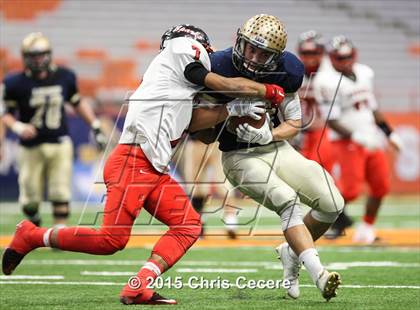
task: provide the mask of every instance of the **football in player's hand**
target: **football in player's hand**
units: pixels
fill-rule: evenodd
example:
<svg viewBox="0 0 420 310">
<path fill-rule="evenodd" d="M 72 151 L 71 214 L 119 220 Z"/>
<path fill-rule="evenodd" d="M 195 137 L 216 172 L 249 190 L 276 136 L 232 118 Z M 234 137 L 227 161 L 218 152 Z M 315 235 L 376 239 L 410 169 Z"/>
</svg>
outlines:
<svg viewBox="0 0 420 310">
<path fill-rule="evenodd" d="M 248 116 L 238 117 L 233 117 L 229 118 L 227 126 L 228 126 L 229 131 L 235 133 L 236 128 L 241 124 L 247 123 L 251 126 L 258 129 L 262 127 L 264 125 L 266 117 L 265 113 L 261 115 L 261 119 L 260 120 L 256 120 Z"/>
</svg>

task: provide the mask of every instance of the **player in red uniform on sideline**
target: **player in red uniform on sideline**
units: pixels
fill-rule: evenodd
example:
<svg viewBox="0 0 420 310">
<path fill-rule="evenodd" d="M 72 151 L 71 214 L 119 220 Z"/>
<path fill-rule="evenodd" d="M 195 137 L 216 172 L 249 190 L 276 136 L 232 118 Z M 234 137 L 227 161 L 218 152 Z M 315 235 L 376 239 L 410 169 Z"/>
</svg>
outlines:
<svg viewBox="0 0 420 310">
<path fill-rule="evenodd" d="M 373 227 L 382 200 L 389 191 L 389 169 L 384 150 L 384 135 L 395 150 L 399 151 L 402 146 L 401 140 L 388 124 L 379 109 L 373 92 L 374 72 L 370 67 L 356 62 L 357 51 L 350 40 L 343 36 L 337 36 L 332 39 L 329 55 L 335 71 L 332 70 L 322 76 L 319 89 L 319 100 L 329 104 L 333 103 L 328 121 L 329 126 L 332 130 L 331 138 L 340 168 L 340 174 L 338 184 L 340 190 L 347 203 L 357 198 L 361 192 L 364 182 L 369 185 L 369 193 L 363 223 L 357 228 L 354 237 L 354 241 L 370 244 L 375 241 L 376 236 Z M 343 211 L 333 226 L 333 234 L 338 237 L 349 223 Z"/>
<path fill-rule="evenodd" d="M 250 96 L 265 99 L 276 105 L 280 104 L 284 96 L 282 88 L 274 85 L 257 83 L 243 78 L 225 78 L 210 71 L 210 43 L 207 35 L 199 28 L 186 24 L 173 27 L 162 36 L 161 52 L 154 59 L 147 69 L 142 83 L 131 97 L 128 111 L 119 144 L 110 155 L 104 168 L 104 179 L 107 189 L 107 196 L 102 225 L 99 230 L 84 227 L 52 228 L 39 228 L 27 220 L 18 224 L 13 240 L 3 255 L 2 264 L 3 273 L 10 275 L 27 253 L 39 247 L 52 247 L 70 251 L 101 255 L 107 255 L 123 249 L 129 240 L 133 223 L 143 207 L 157 219 L 169 226 L 169 230 L 156 243 L 149 259 L 137 274 L 136 281 L 129 281 L 120 294 L 120 301 L 124 304 L 176 304 L 175 300 L 165 298 L 146 287 L 149 279 L 154 279 L 174 265 L 196 241 L 201 231 L 200 217 L 193 209 L 185 193 L 176 181 L 167 174 L 173 146 L 179 141 L 187 129 L 194 131 L 213 126 L 230 116 L 250 116 L 258 119 L 265 110 L 260 104 L 252 103 L 244 104 L 238 100 L 223 106 L 212 109 L 196 109 L 193 114 L 192 100 L 196 92 L 205 87 L 236 96 Z"/>
<path fill-rule="evenodd" d="M 330 141 L 328 128 L 324 128 L 326 122 L 320 110 L 321 108 L 319 104 L 315 99 L 314 90 L 320 75 L 318 74 L 326 65 L 323 59 L 325 52 L 325 46 L 321 35 L 315 31 L 311 30 L 303 33 L 300 35 L 297 48 L 299 57 L 305 68 L 305 73 L 301 88 L 298 91 L 301 102 L 303 119 L 303 126 L 305 129 L 301 146 L 301 151 L 302 155 L 321 164 L 330 174 L 334 163 L 334 158 Z"/>
</svg>

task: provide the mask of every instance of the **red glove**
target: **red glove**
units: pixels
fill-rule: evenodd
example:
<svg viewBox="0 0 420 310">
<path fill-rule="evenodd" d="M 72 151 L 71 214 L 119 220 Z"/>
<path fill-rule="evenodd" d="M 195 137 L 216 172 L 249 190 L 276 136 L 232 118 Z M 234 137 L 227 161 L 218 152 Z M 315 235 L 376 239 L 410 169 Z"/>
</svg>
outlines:
<svg viewBox="0 0 420 310">
<path fill-rule="evenodd" d="M 275 108 L 279 107 L 283 100 L 285 96 L 285 94 L 283 88 L 277 85 L 273 84 L 264 84 L 266 88 L 265 99 L 269 100 Z"/>
</svg>

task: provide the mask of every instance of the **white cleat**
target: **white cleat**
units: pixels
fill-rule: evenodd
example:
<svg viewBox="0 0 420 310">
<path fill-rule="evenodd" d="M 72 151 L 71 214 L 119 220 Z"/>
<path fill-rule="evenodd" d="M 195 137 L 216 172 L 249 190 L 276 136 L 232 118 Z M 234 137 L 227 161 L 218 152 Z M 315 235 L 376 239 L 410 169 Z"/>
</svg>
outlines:
<svg viewBox="0 0 420 310">
<path fill-rule="evenodd" d="M 364 222 L 361 223 L 360 222 L 356 229 L 353 238 L 353 242 L 360 243 L 368 244 L 372 244 L 375 242 L 376 238 L 376 234 L 373 225 L 368 224 Z"/>
<path fill-rule="evenodd" d="M 298 298 L 300 294 L 299 283 L 299 271 L 301 267 L 298 258 L 293 257 L 290 253 L 291 250 L 288 243 L 283 243 L 274 250 L 278 253 L 278 257 L 281 261 L 283 265 L 283 281 L 289 281 L 287 291 L 288 296 L 294 299 Z"/>
<path fill-rule="evenodd" d="M 337 296 L 337 292 L 336 292 L 338 288 L 341 283 L 341 275 L 336 272 L 328 272 L 325 268 L 320 274 L 316 283 L 316 285 L 321 292 L 323 297 L 328 301 L 332 298 Z"/>
</svg>

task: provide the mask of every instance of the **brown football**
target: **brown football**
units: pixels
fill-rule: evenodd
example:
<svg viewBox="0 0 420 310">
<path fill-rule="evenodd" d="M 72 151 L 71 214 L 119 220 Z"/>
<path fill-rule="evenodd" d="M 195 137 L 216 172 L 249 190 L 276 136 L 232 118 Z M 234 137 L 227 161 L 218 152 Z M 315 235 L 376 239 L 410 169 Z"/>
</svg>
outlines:
<svg viewBox="0 0 420 310">
<path fill-rule="evenodd" d="M 255 128 L 260 128 L 264 125 L 266 117 L 265 113 L 261 115 L 261 119 L 260 120 L 256 120 L 248 116 L 240 117 L 231 117 L 228 122 L 228 128 L 231 132 L 235 132 L 236 128 L 241 124 L 247 123 L 251 126 Z"/>
</svg>

